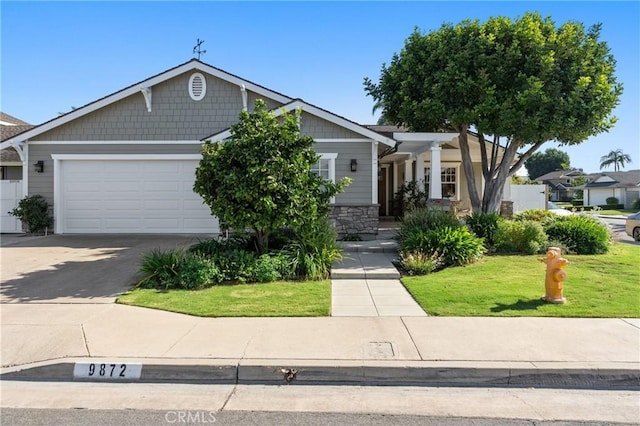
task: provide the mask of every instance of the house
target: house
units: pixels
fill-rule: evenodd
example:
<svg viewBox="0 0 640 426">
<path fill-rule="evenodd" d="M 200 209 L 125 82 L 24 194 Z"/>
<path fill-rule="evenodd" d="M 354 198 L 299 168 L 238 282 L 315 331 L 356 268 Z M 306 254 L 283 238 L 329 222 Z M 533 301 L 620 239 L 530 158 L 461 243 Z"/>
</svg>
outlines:
<svg viewBox="0 0 640 426">
<path fill-rule="evenodd" d="M 631 209 L 635 201 L 640 198 L 640 170 L 633 170 L 622 172 L 604 172 L 597 174 L 592 174 L 589 182 L 579 188 L 584 190 L 584 205 L 606 205 L 606 198 L 613 197 L 618 199 L 619 204 L 623 204 L 626 209 Z"/>
<path fill-rule="evenodd" d="M 391 216 L 391 199 L 402 183 L 413 180 L 427 182 L 431 199 L 459 202 L 468 198 L 456 133 L 412 133 L 402 129 L 386 129 L 362 125 L 299 99 L 290 97 L 197 60 L 193 59 L 9 138 L 1 143 L 0 149 L 13 147 L 23 159 L 24 194 L 42 194 L 53 205 L 55 233 L 187 233 L 214 234 L 219 232 L 218 222 L 192 188 L 203 140 L 222 141 L 230 135 L 229 128 L 237 120 L 241 109 L 251 109 L 256 99 L 263 99 L 274 112 L 302 109 L 301 132 L 314 138 L 316 152 L 322 157 L 315 170 L 327 178 L 336 181 L 348 175 L 353 181 L 333 202 L 331 215 L 339 233 L 377 234 L 379 216 Z M 478 139 L 470 135 L 478 188 L 482 187 Z"/>
<path fill-rule="evenodd" d="M 12 147 L 8 147 L 0 151 L 0 180 L 22 180 L 22 160 L 16 150 Z M 21 133 L 34 127 L 35 126 L 29 124 L 6 113 L 0 112 L 0 142 L 7 140 Z"/>
<path fill-rule="evenodd" d="M 575 187 L 584 182 L 588 177 L 588 175 L 584 173 L 582 169 L 573 169 L 569 170 L 563 170 L 553 171 L 536 178 L 536 180 L 548 186 L 550 201 L 571 201 L 574 197 Z"/>
</svg>

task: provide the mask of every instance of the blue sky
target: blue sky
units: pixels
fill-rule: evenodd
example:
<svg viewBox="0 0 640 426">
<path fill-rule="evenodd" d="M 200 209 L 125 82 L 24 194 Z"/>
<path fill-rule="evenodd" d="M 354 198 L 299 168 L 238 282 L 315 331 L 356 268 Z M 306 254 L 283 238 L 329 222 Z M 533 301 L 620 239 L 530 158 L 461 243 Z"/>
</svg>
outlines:
<svg viewBox="0 0 640 426">
<path fill-rule="evenodd" d="M 578 20 L 588 25 L 603 22 L 602 40 L 607 41 L 617 61 L 617 76 L 624 85 L 624 94 L 615 114 L 620 120 L 611 132 L 591 138 L 577 147 L 560 147 L 569 153 L 572 166 L 591 172 L 599 171 L 599 157 L 618 147 L 631 156 L 634 162 L 625 169 L 640 169 L 640 3 L 634 2 L 263 2 L 39 2 L 3 0 L 0 4 L 1 20 L 1 110 L 33 124 L 44 122 L 74 107 L 78 107 L 191 59 L 196 38 L 205 39 L 203 61 L 266 87 L 306 101 L 363 124 L 374 123 L 378 117 L 372 114 L 372 99 L 365 96 L 362 83 L 365 76 L 377 82 L 381 65 L 402 48 L 404 41 L 416 26 L 423 31 L 435 30 L 444 22 L 454 23 L 467 18 L 484 20 L 490 16 L 519 16 L 528 11 L 537 11 L 560 24 L 568 20 Z M 556 146 L 550 143 L 541 149 Z"/>
</svg>

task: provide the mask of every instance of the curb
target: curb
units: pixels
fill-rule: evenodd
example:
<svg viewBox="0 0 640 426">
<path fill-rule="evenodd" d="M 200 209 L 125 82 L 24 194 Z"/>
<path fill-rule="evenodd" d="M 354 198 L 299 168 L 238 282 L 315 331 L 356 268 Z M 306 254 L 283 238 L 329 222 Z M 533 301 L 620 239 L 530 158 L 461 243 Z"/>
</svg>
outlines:
<svg viewBox="0 0 640 426">
<path fill-rule="evenodd" d="M 449 365 L 444 362 L 403 362 L 401 366 L 397 361 L 386 362 L 376 361 L 345 361 L 333 362 L 301 360 L 196 360 L 167 360 L 153 359 L 117 361 L 142 364 L 140 378 L 130 379 L 88 378 L 74 377 L 74 366 L 78 363 L 110 364 L 108 359 L 80 358 L 48 361 L 27 366 L 5 368 L 0 380 L 78 382 L 76 381 L 106 382 L 182 383 L 217 384 L 252 384 L 345 385 L 445 386 L 468 387 L 512 387 L 640 389 L 640 369 L 634 364 L 623 364 L 618 368 L 604 368 L 576 365 L 570 366 L 562 365 L 552 368 L 537 368 L 531 363 L 490 362 L 485 366 L 476 362 L 453 362 Z"/>
</svg>

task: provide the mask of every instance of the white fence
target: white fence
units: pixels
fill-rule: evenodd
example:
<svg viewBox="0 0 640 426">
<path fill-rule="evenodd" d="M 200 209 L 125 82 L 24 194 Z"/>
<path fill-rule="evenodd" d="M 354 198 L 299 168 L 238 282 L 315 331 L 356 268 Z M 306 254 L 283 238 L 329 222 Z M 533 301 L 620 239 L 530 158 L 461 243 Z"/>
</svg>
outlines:
<svg viewBox="0 0 640 426">
<path fill-rule="evenodd" d="M 0 180 L 0 233 L 22 233 L 22 223 L 16 218 L 7 213 L 15 208 L 22 197 L 22 181 Z"/>
<path fill-rule="evenodd" d="M 546 185 L 518 185 L 513 184 L 509 185 L 505 185 L 504 194 L 504 199 L 509 200 L 513 202 L 513 210 L 514 214 L 531 209 L 546 209 Z"/>
</svg>

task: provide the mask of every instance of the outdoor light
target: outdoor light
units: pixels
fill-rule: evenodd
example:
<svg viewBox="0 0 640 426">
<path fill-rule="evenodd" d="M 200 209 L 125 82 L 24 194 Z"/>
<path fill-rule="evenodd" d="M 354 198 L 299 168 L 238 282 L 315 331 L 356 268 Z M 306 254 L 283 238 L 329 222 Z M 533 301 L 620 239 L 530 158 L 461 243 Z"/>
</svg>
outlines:
<svg viewBox="0 0 640 426">
<path fill-rule="evenodd" d="M 357 160 L 355 159 L 351 159 L 350 165 L 352 173 L 357 171 Z"/>
<path fill-rule="evenodd" d="M 38 173 L 43 173 L 44 169 L 44 161 L 40 160 L 35 163 L 34 164 L 35 171 Z"/>
</svg>

